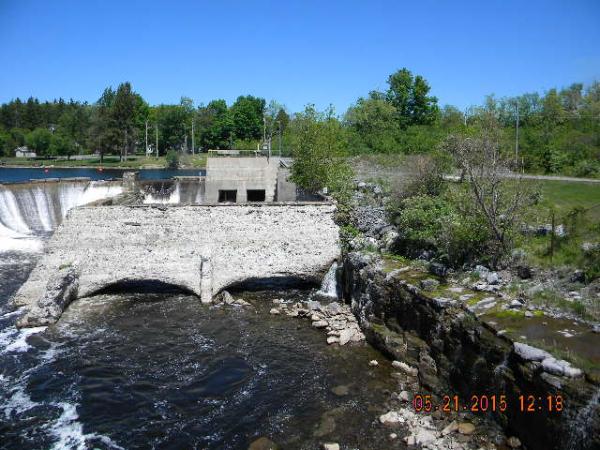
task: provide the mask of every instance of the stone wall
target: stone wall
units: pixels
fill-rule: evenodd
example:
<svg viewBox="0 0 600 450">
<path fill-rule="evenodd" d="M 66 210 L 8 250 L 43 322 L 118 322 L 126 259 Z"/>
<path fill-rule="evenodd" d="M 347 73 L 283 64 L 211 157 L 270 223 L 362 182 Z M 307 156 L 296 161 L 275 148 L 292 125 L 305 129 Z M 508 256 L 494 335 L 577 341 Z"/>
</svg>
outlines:
<svg viewBox="0 0 600 450">
<path fill-rule="evenodd" d="M 261 205 L 185 206 L 180 207 L 120 206 L 84 207 L 72 210 L 49 242 L 45 253 L 27 281 L 15 296 L 14 302 L 27 308 L 28 312 L 20 323 L 21 327 L 37 325 L 40 312 L 39 300 L 43 298 L 50 284 L 56 284 L 55 276 L 66 267 L 73 267 L 78 275 L 78 287 L 77 298 L 88 296 L 116 284 L 127 286 L 140 281 L 172 285 L 199 295 L 203 302 L 210 302 L 214 295 L 225 288 L 243 283 L 269 282 L 319 283 L 324 273 L 339 255 L 339 231 L 333 220 L 335 206 L 330 204 L 267 204 Z M 45 315 L 43 321 L 48 324 L 59 318 Z"/>
<path fill-rule="evenodd" d="M 396 360 L 403 361 L 418 369 L 419 382 L 425 388 L 438 395 L 459 395 L 463 402 L 468 401 L 471 395 L 506 395 L 509 405 L 505 412 L 496 414 L 495 418 L 511 434 L 516 434 L 529 449 L 597 449 L 600 442 L 600 407 L 598 403 L 600 388 L 597 381 L 579 373 L 558 375 L 548 372 L 541 361 L 545 353 L 529 347 L 525 353 L 519 346 L 486 325 L 461 305 L 429 297 L 417 287 L 404 280 L 401 269 L 389 272 L 384 270 L 378 258 L 357 253 L 349 253 L 344 260 L 343 290 L 345 298 L 349 300 L 368 341 Z M 548 395 L 562 395 L 564 399 L 564 411 L 549 413 L 543 403 Z M 520 412 L 519 395 L 535 396 L 536 406 L 534 412 Z"/>
</svg>

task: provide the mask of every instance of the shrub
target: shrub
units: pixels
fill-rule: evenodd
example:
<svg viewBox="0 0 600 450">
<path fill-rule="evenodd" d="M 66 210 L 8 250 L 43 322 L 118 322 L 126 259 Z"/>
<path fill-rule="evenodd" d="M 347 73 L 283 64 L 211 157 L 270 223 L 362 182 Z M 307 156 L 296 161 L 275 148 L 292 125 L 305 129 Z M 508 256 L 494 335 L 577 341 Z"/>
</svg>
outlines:
<svg viewBox="0 0 600 450">
<path fill-rule="evenodd" d="M 167 163 L 170 168 L 177 168 L 179 164 L 179 155 L 177 151 L 173 150 L 169 150 L 166 155 L 166 159 Z"/>
</svg>

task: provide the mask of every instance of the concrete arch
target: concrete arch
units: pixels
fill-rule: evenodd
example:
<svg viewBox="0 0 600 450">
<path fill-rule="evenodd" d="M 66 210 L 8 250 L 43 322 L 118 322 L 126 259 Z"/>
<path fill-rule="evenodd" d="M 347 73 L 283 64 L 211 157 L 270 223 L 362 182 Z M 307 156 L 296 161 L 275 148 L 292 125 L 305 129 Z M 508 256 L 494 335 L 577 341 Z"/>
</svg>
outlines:
<svg viewBox="0 0 600 450">
<path fill-rule="evenodd" d="M 40 313 L 52 302 L 46 294 L 62 282 L 53 280 L 61 271 L 61 267 L 77 268 L 75 298 L 88 297 L 112 285 L 126 287 L 149 281 L 163 285 L 172 285 L 198 295 L 204 303 L 211 302 L 215 294 L 231 286 L 239 286 L 295 284 L 317 285 L 331 264 L 340 255 L 339 230 L 333 219 L 336 205 L 328 204 L 292 204 L 178 206 L 166 207 L 138 206 L 108 206 L 75 208 L 50 240 L 44 254 L 26 282 L 14 297 L 15 305 L 25 307 L 28 316 L 21 326 L 35 326 L 43 320 L 45 324 L 57 321 L 65 306 L 58 300 L 52 314 L 44 316 Z"/>
<path fill-rule="evenodd" d="M 128 278 L 124 278 L 119 280 L 111 282 L 88 293 L 79 296 L 76 298 L 87 298 L 107 294 L 132 293 L 181 293 L 195 296 L 199 298 L 199 294 L 191 289 L 185 284 L 175 283 L 157 279 L 148 279 L 140 278 L 134 279 Z"/>
</svg>

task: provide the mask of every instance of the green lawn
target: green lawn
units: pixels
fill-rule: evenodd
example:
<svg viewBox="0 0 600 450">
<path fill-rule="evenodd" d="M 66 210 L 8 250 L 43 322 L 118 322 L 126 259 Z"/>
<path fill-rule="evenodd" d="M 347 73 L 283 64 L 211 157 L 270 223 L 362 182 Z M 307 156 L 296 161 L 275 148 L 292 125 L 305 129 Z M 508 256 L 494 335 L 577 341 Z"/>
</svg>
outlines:
<svg viewBox="0 0 600 450">
<path fill-rule="evenodd" d="M 532 225 L 551 224 L 552 211 L 554 211 L 556 225 L 562 225 L 566 228 L 567 236 L 561 238 L 557 237 L 554 241 L 554 251 L 551 250 L 551 236 L 529 236 L 521 238 L 519 244 L 527 253 L 529 259 L 533 264 L 545 267 L 555 267 L 566 266 L 583 269 L 592 277 L 596 277 L 600 266 L 595 253 L 583 253 L 582 246 L 583 242 L 600 243 L 600 184 L 553 181 L 544 180 L 536 182 L 542 196 L 539 204 L 528 210 L 524 219 Z M 578 207 L 582 211 L 577 215 L 572 214 Z"/>
</svg>

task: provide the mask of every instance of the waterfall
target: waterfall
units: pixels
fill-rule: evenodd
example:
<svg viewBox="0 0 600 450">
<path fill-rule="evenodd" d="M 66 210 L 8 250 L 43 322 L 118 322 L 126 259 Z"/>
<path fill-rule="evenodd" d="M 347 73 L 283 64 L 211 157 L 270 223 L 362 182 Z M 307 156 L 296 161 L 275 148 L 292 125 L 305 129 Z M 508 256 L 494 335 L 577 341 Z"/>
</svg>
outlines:
<svg viewBox="0 0 600 450">
<path fill-rule="evenodd" d="M 180 189 L 179 184 L 176 184 L 172 190 L 170 188 L 169 190 L 154 192 L 156 191 L 148 191 L 145 195 L 143 203 L 146 204 L 180 204 Z"/>
<path fill-rule="evenodd" d="M 113 197 L 122 193 L 122 185 L 108 182 L 82 182 L 71 181 L 52 183 L 33 183 L 9 185 L 0 185 L 0 251 L 13 250 L 38 250 L 41 246 L 39 238 L 52 232 L 62 221 L 70 209 L 77 206 L 84 205 L 105 198 Z"/>
<path fill-rule="evenodd" d="M 588 449 L 592 450 L 594 444 L 593 439 L 589 432 L 591 424 L 592 424 L 594 419 L 600 412 L 600 388 L 598 388 L 587 404 L 576 413 L 574 418 L 570 422 L 569 438 L 568 441 L 567 450 Z"/>
<path fill-rule="evenodd" d="M 324 296 L 334 298 L 338 298 L 337 287 L 337 276 L 336 276 L 338 265 L 335 261 L 331 266 L 323 279 L 320 290 L 319 289 L 318 294 Z"/>
</svg>

